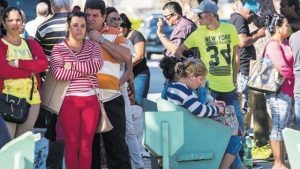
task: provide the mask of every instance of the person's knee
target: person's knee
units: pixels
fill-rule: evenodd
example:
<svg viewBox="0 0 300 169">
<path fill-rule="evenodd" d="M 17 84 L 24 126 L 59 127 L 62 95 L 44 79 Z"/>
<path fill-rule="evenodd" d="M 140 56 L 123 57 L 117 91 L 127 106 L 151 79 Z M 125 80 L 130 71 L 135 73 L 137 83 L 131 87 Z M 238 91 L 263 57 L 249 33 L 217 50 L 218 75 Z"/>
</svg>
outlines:
<svg viewBox="0 0 300 169">
<path fill-rule="evenodd" d="M 237 136 L 231 136 L 231 137 L 228 144 L 226 151 L 226 153 L 228 153 L 234 156 L 236 156 L 239 152 L 242 146 L 241 139 Z"/>
</svg>

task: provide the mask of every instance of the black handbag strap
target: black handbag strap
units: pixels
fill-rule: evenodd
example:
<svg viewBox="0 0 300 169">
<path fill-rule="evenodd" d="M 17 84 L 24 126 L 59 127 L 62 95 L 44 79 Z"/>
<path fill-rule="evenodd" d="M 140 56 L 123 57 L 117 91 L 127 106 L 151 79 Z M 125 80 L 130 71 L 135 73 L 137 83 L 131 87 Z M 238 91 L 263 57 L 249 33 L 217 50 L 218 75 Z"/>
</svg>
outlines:
<svg viewBox="0 0 300 169">
<path fill-rule="evenodd" d="M 31 78 L 32 82 L 32 85 L 30 93 L 30 102 L 32 100 L 34 87 L 34 79 L 32 74 Z M 34 60 L 32 51 L 30 45 L 30 44 L 28 40 L 29 39 L 24 39 L 26 42 L 31 54 L 32 58 L 32 60 L 33 58 Z"/>
</svg>

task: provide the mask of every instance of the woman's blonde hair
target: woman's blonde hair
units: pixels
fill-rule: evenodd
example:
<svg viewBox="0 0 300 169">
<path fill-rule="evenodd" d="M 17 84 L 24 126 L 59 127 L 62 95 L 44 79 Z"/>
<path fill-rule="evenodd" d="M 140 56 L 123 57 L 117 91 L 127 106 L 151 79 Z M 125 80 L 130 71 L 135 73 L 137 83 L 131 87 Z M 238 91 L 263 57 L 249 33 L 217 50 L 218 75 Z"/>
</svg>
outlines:
<svg viewBox="0 0 300 169">
<path fill-rule="evenodd" d="M 194 74 L 196 76 L 206 76 L 207 74 L 207 70 L 205 65 L 201 60 L 193 58 L 189 58 L 182 62 L 178 62 L 175 67 L 175 73 L 178 78 L 185 78 L 189 76 L 190 74 Z"/>
</svg>

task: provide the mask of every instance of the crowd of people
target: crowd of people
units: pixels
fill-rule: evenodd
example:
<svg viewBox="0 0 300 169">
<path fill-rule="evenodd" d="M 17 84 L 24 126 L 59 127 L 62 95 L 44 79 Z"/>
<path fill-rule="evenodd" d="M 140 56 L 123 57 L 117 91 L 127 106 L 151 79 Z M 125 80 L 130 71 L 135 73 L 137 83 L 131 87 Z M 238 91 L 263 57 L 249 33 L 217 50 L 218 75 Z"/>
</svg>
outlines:
<svg viewBox="0 0 300 169">
<path fill-rule="evenodd" d="M 247 87 L 247 82 L 249 77 L 250 61 L 260 57 L 264 57 L 270 59 L 273 65 L 285 79 L 277 94 L 264 94 L 267 111 L 272 120 L 271 130 L 269 134 L 269 140 L 274 160 L 273 168 L 287 168 L 285 162 L 285 152 L 282 135 L 282 130 L 295 122 L 299 125 L 299 103 L 297 106 L 297 77 L 299 80 L 297 65 L 299 54 L 299 48 L 296 40 L 298 28 L 299 20 L 295 19 L 299 17 L 299 1 L 295 0 L 281 0 L 281 14 L 275 13 L 264 17 L 263 22 L 259 24 L 258 20 L 262 18 L 258 13 L 257 5 L 252 5 L 247 1 L 243 1 L 239 8 L 235 12 L 230 15 L 229 23 L 223 23 L 219 21 L 218 11 L 218 7 L 215 2 L 208 0 L 204 0 L 192 11 L 197 14 L 200 25 L 197 29 L 190 32 L 188 26 L 183 27 L 181 22 L 182 18 L 180 11 L 174 6 L 168 10 L 169 4 L 164 5 L 164 20 L 175 27 L 170 39 L 164 36 L 161 32 L 160 21 L 158 25 L 157 33 L 165 46 L 173 56 L 180 57 L 194 57 L 199 58 L 196 53 L 192 54 L 186 51 L 196 47 L 198 49 L 201 61 L 194 61 L 193 65 L 189 59 L 176 59 L 165 61 L 168 57 L 162 60 L 160 65 L 167 80 L 165 86 L 162 97 L 189 110 L 194 114 L 198 116 L 203 117 L 202 109 L 207 110 L 205 115 L 209 117 L 214 115 L 205 108 L 207 103 L 202 101 L 203 93 L 199 91 L 204 90 L 215 100 L 219 100 L 223 101 L 228 105 L 234 106 L 236 115 L 238 116 L 240 142 L 243 142 L 244 136 L 248 134 L 249 124 L 248 118 L 244 118 L 255 112 L 253 102 L 249 103 L 248 100 L 249 95 L 252 91 Z M 264 51 L 262 55 L 257 57 L 254 45 L 256 41 L 268 35 L 267 43 L 262 47 Z M 233 156 L 234 161 L 227 164 L 226 168 L 243 168 L 237 156 Z M 207 70 L 207 80 L 204 84 L 205 74 L 203 69 L 201 74 L 198 69 L 192 68 L 196 64 L 200 64 L 203 62 Z M 181 36 L 180 43 L 175 39 L 172 39 L 172 35 L 180 35 L 186 35 L 186 37 Z M 249 25 L 253 22 L 257 28 L 255 31 L 250 31 Z M 295 112 L 296 119 L 292 118 Z M 195 89 L 198 96 L 193 92 Z M 224 167 L 222 162 L 221 168 Z"/>
<path fill-rule="evenodd" d="M 21 9 L 8 6 L 7 0 L 0 0 L 1 17 L 0 48 L 0 78 L 1 94 L 8 94 L 25 99 L 31 105 L 28 118 L 23 124 L 5 121 L 0 115 L 0 147 L 9 141 L 32 129 L 42 111 L 41 87 L 50 72 L 56 81 L 70 81 L 60 109 L 56 127 L 62 134 L 62 142 L 49 140 L 49 149 L 46 164 L 49 169 L 62 168 L 64 156 L 67 169 L 100 169 L 105 163 L 109 169 L 132 169 L 131 161 L 137 169 L 144 168 L 143 156 L 147 153 L 142 143 L 143 128 L 142 103 L 149 91 L 150 73 L 145 56 L 145 39 L 142 33 L 132 28 L 132 24 L 127 15 L 112 7 L 107 7 L 103 0 L 87 0 L 83 9 L 78 6 L 73 7 L 69 0 L 40 1 L 36 7 L 36 19 L 26 23 L 24 13 Z M 296 38 L 300 38 L 300 9 L 298 0 L 281 0 L 280 14 L 275 13 L 267 16 L 260 16 L 258 7 L 244 0 L 236 11 L 231 14 L 228 23 L 221 22 L 218 15 L 219 7 L 213 0 L 204 0 L 191 10 L 197 15 L 197 24 L 183 15 L 183 10 L 179 3 L 174 1 L 167 2 L 162 9 L 163 18 L 157 22 L 157 35 L 166 49 L 160 65 L 166 80 L 162 94 L 162 98 L 188 109 L 194 116 L 211 118 L 226 114 L 226 106 L 233 106 L 238 122 L 238 132 L 232 135 L 220 166 L 221 169 L 245 169 L 240 154 L 244 139 L 248 133 L 249 125 L 248 117 L 253 113 L 253 104 L 248 97 L 253 92 L 247 86 L 250 68 L 250 61 L 258 58 L 254 44 L 260 39 L 268 37 L 267 43 L 263 47 L 263 57 L 268 58 L 285 79 L 277 94 L 264 94 L 266 109 L 272 120 L 272 124 L 269 138 L 274 160 L 273 169 L 286 169 L 284 144 L 281 131 L 295 122 L 300 130 L 300 86 L 299 64 L 300 46 Z M 99 98 L 114 129 L 100 134 L 96 129 L 101 117 Z M 172 35 L 168 38 L 163 32 L 165 23 L 173 27 Z M 258 28 L 252 32 L 249 26 L 252 22 Z M 260 19 L 264 17 L 262 25 Z"/>
</svg>

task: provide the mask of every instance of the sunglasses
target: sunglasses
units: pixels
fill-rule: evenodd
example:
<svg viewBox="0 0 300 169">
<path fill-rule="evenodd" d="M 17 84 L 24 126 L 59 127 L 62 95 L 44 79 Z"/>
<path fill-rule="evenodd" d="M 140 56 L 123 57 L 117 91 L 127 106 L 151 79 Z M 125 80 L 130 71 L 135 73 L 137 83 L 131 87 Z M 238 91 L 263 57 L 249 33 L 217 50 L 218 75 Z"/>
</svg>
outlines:
<svg viewBox="0 0 300 169">
<path fill-rule="evenodd" d="M 122 22 L 122 19 L 120 18 L 115 17 L 111 17 L 110 20 L 112 22 L 117 22 L 115 21 Z"/>
<path fill-rule="evenodd" d="M 163 19 L 165 20 L 169 20 L 172 16 L 174 16 L 175 13 L 172 13 L 168 15 L 163 15 Z"/>
<path fill-rule="evenodd" d="M 204 13 L 198 13 L 198 15 L 199 19 L 203 19 L 203 16 L 207 14 L 208 13 L 202 12 Z"/>
</svg>

